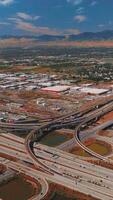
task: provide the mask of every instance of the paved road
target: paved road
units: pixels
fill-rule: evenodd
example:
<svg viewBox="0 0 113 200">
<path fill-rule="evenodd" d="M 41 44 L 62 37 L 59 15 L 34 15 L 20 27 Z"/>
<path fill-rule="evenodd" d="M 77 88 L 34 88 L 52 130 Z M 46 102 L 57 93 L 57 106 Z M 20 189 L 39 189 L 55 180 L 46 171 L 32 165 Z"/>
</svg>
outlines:
<svg viewBox="0 0 113 200">
<path fill-rule="evenodd" d="M 101 106 L 99 109 L 95 110 L 95 105 L 77 113 L 74 112 L 55 120 L 45 124 L 40 127 L 34 124 L 29 124 L 28 128 L 32 128 L 34 129 L 29 135 L 23 143 L 22 139 L 19 143 L 19 140 L 15 138 L 11 142 L 11 133 L 8 137 L 1 136 L 0 148 L 0 152 L 11 157 L 16 158 L 16 161 L 19 160 L 23 162 L 5 163 L 11 168 L 15 168 L 16 170 L 20 170 L 24 173 L 31 173 L 27 171 L 31 171 L 32 175 L 36 173 L 42 177 L 46 177 L 47 180 L 60 184 L 68 188 L 82 192 L 86 194 L 90 194 L 92 196 L 97 197 L 103 200 L 113 200 L 113 179 L 112 170 L 108 170 L 108 169 L 93 165 L 82 160 L 76 159 L 76 157 L 61 151 L 57 149 L 38 144 L 38 145 L 34 143 L 36 134 L 35 135 L 35 131 L 42 132 L 45 130 L 49 132 L 54 129 L 60 127 L 58 126 L 64 127 L 65 124 L 74 123 L 80 123 L 76 130 L 76 139 L 80 146 L 82 145 L 79 137 L 79 130 L 81 126 L 90 121 L 105 114 L 113 109 L 113 96 L 112 98 L 101 100 L 99 106 Z M 33 166 L 37 166 L 44 171 L 35 170 Z M 22 124 L 18 124 L 18 128 L 27 128 Z M 0 125 L 6 127 L 11 125 L 8 124 L 2 124 Z M 25 166 L 30 162 L 32 167 Z M 86 113 L 87 119 L 82 116 Z M 93 156 L 95 152 L 90 152 Z M 95 154 L 96 157 L 100 158 L 101 157 Z M 32 141 L 34 145 L 32 150 Z M 87 113 L 92 111 L 92 113 L 88 114 Z M 23 161 L 27 163 L 25 165 Z M 14 124 L 14 129 L 16 126 Z M 25 155 L 27 151 L 27 156 Z M 89 152 L 89 148 L 88 151 Z"/>
<path fill-rule="evenodd" d="M 109 163 L 109 160 L 103 156 L 102 156 L 99 154 L 93 151 L 87 147 L 81 142 L 80 133 L 80 129 L 82 126 L 82 125 L 86 124 L 93 119 L 95 119 L 95 112 L 94 114 L 88 117 L 79 125 L 78 126 L 75 130 L 75 143 L 76 141 L 78 145 L 88 153 L 95 157 L 104 161 L 108 161 Z M 100 109 L 99 108 L 96 116 L 96 117 L 101 116 L 112 110 L 113 110 L 113 104 L 111 103 L 107 105 Z M 107 122 L 99 126 L 99 127 L 89 131 L 87 135 L 89 136 L 90 135 L 95 133 L 95 131 L 101 130 L 112 125 L 113 124 L 113 120 L 111 120 Z"/>
<path fill-rule="evenodd" d="M 49 188 L 48 182 L 44 179 L 46 178 L 42 178 L 44 177 L 39 175 L 41 174 L 35 172 L 34 174 L 34 170 L 31 168 L 26 167 L 25 163 L 16 163 L 12 161 L 10 161 L 6 159 L 0 157 L 0 163 L 1 163 L 6 166 L 6 167 L 14 170 L 18 172 L 19 173 L 23 174 L 29 177 L 31 177 L 37 181 L 41 186 L 41 190 L 39 194 L 34 195 L 32 198 L 32 200 L 38 200 L 42 199 L 47 195 Z"/>
<path fill-rule="evenodd" d="M 87 194 L 91 194 L 92 196 L 99 197 L 104 200 L 112 199 L 113 195 L 112 191 L 113 183 L 113 175 L 111 170 L 105 170 L 107 169 L 101 167 L 97 167 L 89 163 L 80 160 L 75 158 L 75 156 L 70 157 L 70 154 L 61 152 L 60 151 L 53 148 L 50 148 L 43 145 L 40 145 L 40 146 L 38 150 L 36 147 L 36 151 L 39 153 L 39 149 L 40 149 L 40 156 L 41 156 L 46 159 L 44 160 L 45 164 L 51 167 L 57 171 L 61 173 L 62 174 L 57 174 L 51 175 L 44 172 L 41 172 L 37 171 L 37 174 L 44 175 L 42 176 L 47 178 L 47 180 L 52 181 L 56 183 L 61 183 L 59 184 L 64 185 L 69 188 L 83 192 Z M 31 158 L 26 158 L 26 152 L 23 153 L 18 151 L 20 151 L 20 145 L 19 147 L 15 149 L 15 146 L 18 145 L 18 138 L 17 140 L 17 144 L 16 144 L 12 142 L 12 149 L 9 150 L 9 144 L 11 140 L 10 139 L 7 146 L 7 143 L 5 148 L 4 149 L 1 145 L 0 152 L 2 148 L 3 152 L 6 149 L 7 154 L 23 160 L 28 160 Z M 19 170 L 21 164 L 19 163 L 13 163 L 13 168 L 18 167 L 15 169 Z M 25 173 L 25 168 L 28 169 L 28 167 L 23 167 L 23 165 L 22 164 L 21 171 L 21 172 Z M 53 161 L 54 163 L 47 161 L 46 160 L 47 157 Z M 8 163 L 8 167 L 12 168 L 12 165 Z M 54 157 L 53 154 L 57 154 L 57 158 Z M 78 174 L 80 178 L 78 180 L 77 178 Z M 25 148 L 23 143 L 23 149 Z M 6 143 L 6 139 L 4 136 L 5 141 Z M 11 139 L 10 135 L 9 138 Z M 46 152 L 49 151 L 49 153 Z M 16 141 L 16 136 L 15 139 Z M 36 175 L 36 170 L 35 173 Z M 99 184 L 100 186 L 97 185 Z M 89 190 L 90 187 L 90 192 Z"/>
</svg>

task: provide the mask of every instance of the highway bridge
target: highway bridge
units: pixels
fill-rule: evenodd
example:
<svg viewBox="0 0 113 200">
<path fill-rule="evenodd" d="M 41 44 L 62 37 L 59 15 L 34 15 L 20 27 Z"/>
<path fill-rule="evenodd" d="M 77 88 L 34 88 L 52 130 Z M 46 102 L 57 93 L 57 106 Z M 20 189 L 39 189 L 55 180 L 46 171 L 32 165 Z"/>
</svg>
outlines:
<svg viewBox="0 0 113 200">
<path fill-rule="evenodd" d="M 29 179 L 29 177 L 33 179 L 39 184 L 40 184 L 41 188 L 41 190 L 39 194 L 37 194 L 33 195 L 33 197 L 29 199 L 34 200 L 38 200 L 42 199 L 47 195 L 49 188 L 48 182 L 38 173 L 35 172 L 37 171 L 25 165 L 27 164 L 24 163 L 19 163 L 0 157 L 0 162 L 1 164 L 6 166 L 8 168 L 12 169 L 17 172 L 19 173 L 17 174 L 23 174 L 27 176 Z"/>
<path fill-rule="evenodd" d="M 38 142 L 38 135 L 41 131 L 42 134 L 44 131 L 49 132 L 53 130 L 55 130 L 56 126 L 57 128 L 59 124 L 62 124 L 62 128 L 64 127 L 62 121 L 59 121 L 59 119 L 54 121 L 41 126 L 38 130 L 34 130 L 26 137 L 25 144 L 26 149 L 29 154 L 35 163 L 39 164 L 43 167 L 50 172 L 50 169 L 46 166 L 43 165 L 45 164 L 37 159 L 39 158 L 35 156 L 33 148 L 33 145 L 35 141 Z M 102 116 L 111 111 L 112 109 L 113 111 L 113 102 L 110 102 L 97 109 L 92 111 L 87 114 L 86 115 L 82 121 L 82 123 L 80 120 L 80 124 L 77 127 L 75 131 L 75 139 L 76 141 L 81 147 L 92 155 L 98 158 L 98 159 L 102 159 L 105 160 L 105 158 L 98 154 L 97 154 L 89 149 L 85 148 L 81 142 L 80 141 L 79 135 L 80 129 L 84 124 L 86 124 L 91 121 L 97 119 Z M 64 119 L 63 117 L 63 123 L 64 121 L 65 117 Z M 66 117 L 67 119 L 67 116 Z"/>
<path fill-rule="evenodd" d="M 104 130 L 104 129 L 109 127 L 113 125 L 113 120 L 108 120 L 108 121 L 100 125 L 98 125 L 93 128 L 91 128 L 85 131 L 80 131 L 78 134 L 77 140 L 76 141 L 74 136 L 72 139 L 71 139 L 63 143 L 56 147 L 59 149 L 64 150 L 69 150 L 73 148 L 74 146 L 78 144 L 78 140 L 82 142 L 83 142 L 89 138 L 90 138 L 96 135 L 96 133 L 100 130 Z M 74 130 L 72 133 L 74 134 Z M 79 144 L 80 146 L 80 143 Z"/>
<path fill-rule="evenodd" d="M 37 131 L 39 127 L 44 125 L 47 124 L 48 124 L 48 128 L 52 123 L 52 127 L 53 126 L 57 128 L 56 126 L 58 126 L 58 128 L 66 127 L 66 125 L 69 126 L 73 125 L 72 126 L 76 123 L 80 122 L 80 120 L 83 120 L 83 116 L 86 115 L 85 117 L 87 116 L 86 114 L 92 111 L 96 111 L 95 110 L 97 107 L 100 108 L 106 104 L 112 102 L 113 102 L 113 96 L 109 96 L 111 97 L 105 97 L 107 98 L 100 99 L 95 103 L 94 103 L 89 106 L 81 108 L 79 111 L 74 111 L 64 115 L 58 118 L 58 117 L 54 119 L 52 118 L 51 118 L 44 120 L 38 121 L 37 119 L 29 120 L 24 120 L 13 123 L 7 123 L 0 121 L 0 128 L 8 129 L 21 130 L 29 130 L 37 129 Z"/>
<path fill-rule="evenodd" d="M 10 134 L 4 135 L 6 134 L 0 134 L 0 153 L 5 156 L 6 155 L 17 160 L 12 164 L 8 164 L 9 168 L 14 168 L 18 171 L 21 167 L 21 171 L 26 167 L 23 165 L 27 165 L 27 170 L 31 168 L 32 172 L 36 169 L 35 173 L 39 174 L 47 180 L 60 184 L 66 187 L 92 196 L 98 198 L 102 200 L 113 200 L 113 178 L 112 171 L 102 167 L 91 164 L 79 159 L 72 155 L 55 148 L 48 147 L 40 144 L 39 143 L 40 136 L 42 136 L 46 133 L 50 133 L 53 130 L 70 126 L 76 126 L 74 137 L 75 142 L 76 142 L 86 151 L 97 158 L 102 160 L 106 162 L 110 160 L 92 151 L 83 145 L 81 141 L 80 134 L 81 128 L 85 125 L 86 127 L 88 123 L 91 123 L 112 110 L 113 110 L 113 97 L 109 97 L 102 100 L 96 104 L 89 107 L 83 109 L 78 112 L 72 112 L 55 120 L 51 120 L 41 124 L 41 127 L 35 123 L 27 124 L 6 124 L 0 123 L 0 127 L 11 127 L 23 129 L 29 127 L 27 128 L 32 130 L 25 140 L 19 138 Z M 93 134 L 94 132 L 92 130 L 87 134 Z M 112 121 L 105 125 L 105 126 L 112 124 Z M 23 162 L 15 162 L 20 159 Z M 31 164 L 31 167 L 26 164 Z M 25 173 L 25 170 L 22 171 Z"/>
<path fill-rule="evenodd" d="M 36 145 L 35 150 L 34 150 L 36 155 L 37 153 L 39 157 L 40 155 L 40 160 L 43 159 L 43 162 L 56 172 L 57 173 L 47 173 L 46 170 L 40 170 L 39 165 L 37 165 L 38 169 L 34 167 L 34 164 L 30 156 L 26 154 L 26 150 L 24 144 L 24 139 L 19 140 L 21 139 L 19 137 L 11 135 L 12 134 L 4 134 L 0 135 L 0 153 L 2 153 L 5 155 L 2 157 L 8 156 L 8 160 L 4 159 L 4 164 L 8 167 L 15 170 L 19 172 L 35 178 L 35 179 L 40 180 L 39 177 L 40 178 L 44 181 L 43 179 L 59 184 L 73 190 L 85 193 L 86 194 L 90 195 L 97 198 L 97 197 L 103 200 L 111 200 L 113 197 L 113 189 L 112 191 L 113 183 L 113 175 L 112 170 L 107 169 L 87 162 L 79 159 L 75 156 L 65 152 L 59 150 L 55 148 L 51 148 L 44 145 Z M 42 187 L 45 195 L 47 191 L 46 182 L 43 182 Z M 13 160 L 12 162 L 12 158 L 13 156 Z M 21 162 L 18 161 L 20 160 Z M 42 198 L 41 196 L 40 199 Z"/>
</svg>

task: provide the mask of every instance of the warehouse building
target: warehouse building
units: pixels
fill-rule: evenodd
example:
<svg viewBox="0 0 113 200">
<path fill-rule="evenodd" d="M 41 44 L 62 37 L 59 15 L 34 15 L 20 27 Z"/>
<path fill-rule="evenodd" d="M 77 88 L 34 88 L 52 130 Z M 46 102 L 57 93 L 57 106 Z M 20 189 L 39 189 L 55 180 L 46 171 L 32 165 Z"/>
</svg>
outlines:
<svg viewBox="0 0 113 200">
<path fill-rule="evenodd" d="M 79 90 L 80 92 L 94 95 L 101 95 L 106 93 L 110 90 L 108 89 L 102 89 L 89 87 L 84 87 Z"/>
<path fill-rule="evenodd" d="M 56 93 L 65 92 L 71 89 L 70 88 L 69 86 L 61 85 L 57 85 L 59 86 L 55 86 L 43 88 L 40 90 L 48 92 L 52 92 Z"/>
</svg>

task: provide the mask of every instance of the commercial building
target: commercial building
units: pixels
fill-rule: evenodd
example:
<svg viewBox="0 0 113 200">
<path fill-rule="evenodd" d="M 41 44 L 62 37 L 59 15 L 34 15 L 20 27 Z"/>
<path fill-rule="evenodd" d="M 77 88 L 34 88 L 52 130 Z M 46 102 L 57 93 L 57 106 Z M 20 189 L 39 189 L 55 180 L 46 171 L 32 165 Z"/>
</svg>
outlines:
<svg viewBox="0 0 113 200">
<path fill-rule="evenodd" d="M 57 85 L 59 86 L 55 86 L 43 88 L 41 89 L 42 91 L 51 92 L 58 93 L 67 91 L 71 88 L 69 86 L 61 85 Z"/>
<path fill-rule="evenodd" d="M 89 87 L 84 87 L 80 89 L 80 92 L 87 93 L 88 94 L 99 95 L 107 93 L 109 90 L 110 89 L 102 89 Z"/>
</svg>

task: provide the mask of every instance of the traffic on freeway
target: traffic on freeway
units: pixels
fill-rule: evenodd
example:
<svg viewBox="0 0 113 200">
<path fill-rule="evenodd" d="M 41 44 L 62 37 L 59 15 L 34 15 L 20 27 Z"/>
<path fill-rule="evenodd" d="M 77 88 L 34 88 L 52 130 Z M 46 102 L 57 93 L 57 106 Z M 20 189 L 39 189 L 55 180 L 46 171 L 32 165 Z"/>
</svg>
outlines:
<svg viewBox="0 0 113 200">
<path fill-rule="evenodd" d="M 108 99 L 104 99 L 99 103 L 88 108 L 84 109 L 80 112 L 74 112 L 51 121 L 42 123 L 40 126 L 33 123 L 29 124 L 28 129 L 31 129 L 31 131 L 25 139 L 25 140 L 17 136 L 10 134 L 0 134 L 0 152 L 3 157 L 7 156 L 8 160 L 3 164 L 10 168 L 32 177 L 36 178 L 37 180 L 41 179 L 40 183 L 42 186 L 42 191 L 37 198 L 42 199 L 48 193 L 49 187 L 46 181 L 50 181 L 61 185 L 73 190 L 78 191 L 102 200 L 113 200 L 113 179 L 112 170 L 99 166 L 89 163 L 80 159 L 73 155 L 58 149 L 39 144 L 40 139 L 45 133 L 49 133 L 54 130 L 61 128 L 66 128 L 70 123 L 70 126 L 76 126 L 75 133 L 73 138 L 77 144 L 87 152 L 93 156 L 106 162 L 112 162 L 104 157 L 92 151 L 85 146 L 82 142 L 80 135 L 80 131 L 82 126 L 94 121 L 112 110 L 113 110 L 113 98 Z M 109 122 L 100 126 L 95 129 L 100 130 L 112 124 L 113 121 L 109 121 Z M 14 128 L 19 128 L 19 127 L 23 129 L 24 125 L 14 123 Z M 94 134 L 95 130 L 91 130 L 87 132 L 86 131 L 86 135 Z M 6 124 L 7 128 L 7 126 L 11 127 L 12 125 Z M 0 124 L 1 127 L 5 125 L 4 124 Z M 37 174 L 37 178 L 33 176 Z M 22 162 L 17 162 L 18 159 Z"/>
</svg>

